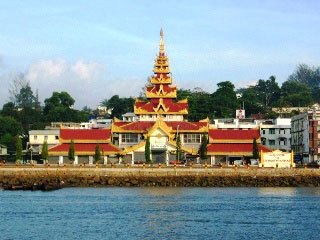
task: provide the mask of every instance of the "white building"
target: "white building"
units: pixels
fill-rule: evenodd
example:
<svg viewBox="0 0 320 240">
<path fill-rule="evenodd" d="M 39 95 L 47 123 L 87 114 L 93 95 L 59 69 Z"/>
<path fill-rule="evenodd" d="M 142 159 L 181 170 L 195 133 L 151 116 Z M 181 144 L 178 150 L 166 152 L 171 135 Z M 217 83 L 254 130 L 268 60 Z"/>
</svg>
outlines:
<svg viewBox="0 0 320 240">
<path fill-rule="evenodd" d="M 261 144 L 267 147 L 275 150 L 277 149 L 288 152 L 291 151 L 291 119 L 289 118 L 276 118 L 278 119 L 270 120 L 265 120 L 264 122 L 260 123 L 260 128 Z"/>
<path fill-rule="evenodd" d="M 29 131 L 29 141 L 27 147 L 29 151 L 30 147 L 31 149 L 34 153 L 41 153 L 42 146 L 45 141 L 47 142 L 49 148 L 58 144 L 59 142 L 59 129 L 49 130 L 33 130 Z"/>
<path fill-rule="evenodd" d="M 122 115 L 122 120 L 126 122 L 132 122 L 137 121 L 139 120 L 138 116 L 135 115 L 135 113 L 129 112 Z"/>
<path fill-rule="evenodd" d="M 219 129 L 255 129 L 259 127 L 260 121 L 261 120 L 243 119 L 239 119 L 235 118 L 237 119 L 215 119 L 213 124 L 210 124 L 210 128 Z"/>
</svg>

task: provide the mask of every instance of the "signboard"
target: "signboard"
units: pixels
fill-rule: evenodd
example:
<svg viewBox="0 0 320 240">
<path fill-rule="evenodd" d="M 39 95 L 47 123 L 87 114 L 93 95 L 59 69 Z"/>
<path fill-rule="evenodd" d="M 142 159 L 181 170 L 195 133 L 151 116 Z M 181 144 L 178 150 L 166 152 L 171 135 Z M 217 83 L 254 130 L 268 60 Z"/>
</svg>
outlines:
<svg viewBox="0 0 320 240">
<path fill-rule="evenodd" d="M 243 109 L 240 109 L 236 110 L 236 118 L 239 119 L 244 119 L 245 117 L 245 110 Z"/>
<path fill-rule="evenodd" d="M 267 167 L 282 168 L 286 168 L 295 167 L 295 165 L 293 157 L 293 152 L 283 152 L 279 150 L 276 150 L 272 152 L 262 152 L 261 155 L 261 163 L 258 165 L 261 167 Z"/>
</svg>

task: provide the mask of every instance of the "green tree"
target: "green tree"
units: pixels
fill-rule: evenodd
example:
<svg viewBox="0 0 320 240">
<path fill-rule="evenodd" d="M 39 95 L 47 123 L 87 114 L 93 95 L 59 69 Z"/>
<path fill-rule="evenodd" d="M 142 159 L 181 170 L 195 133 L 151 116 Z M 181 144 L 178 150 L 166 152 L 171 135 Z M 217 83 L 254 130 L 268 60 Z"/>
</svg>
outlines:
<svg viewBox="0 0 320 240">
<path fill-rule="evenodd" d="M 29 83 L 26 79 L 24 74 L 23 73 L 19 73 L 12 81 L 10 85 L 9 91 L 9 95 L 10 101 L 14 103 L 14 105 L 16 105 L 19 93 L 20 94 L 21 89 L 26 87 L 30 84 Z"/>
<path fill-rule="evenodd" d="M 262 113 L 264 112 L 264 108 L 259 98 L 257 90 L 255 86 L 249 86 L 248 88 L 242 89 L 241 94 L 242 95 L 240 99 L 241 104 L 243 105 L 246 112 L 246 116 L 250 116 L 253 114 Z"/>
<path fill-rule="evenodd" d="M 18 108 L 27 108 L 31 109 L 36 107 L 36 97 L 35 97 L 31 88 L 29 82 L 27 82 L 26 86 L 22 87 L 16 97 L 16 103 Z"/>
<path fill-rule="evenodd" d="M 151 153 L 150 144 L 150 137 L 148 136 L 146 140 L 145 149 L 145 157 L 146 163 L 151 163 L 151 159 L 150 157 Z"/>
<path fill-rule="evenodd" d="M 2 144 L 6 146 L 8 150 L 8 152 L 14 152 L 15 150 L 15 137 L 12 135 L 8 133 L 6 133 L 0 137 L 0 144 Z"/>
<path fill-rule="evenodd" d="M 239 102 L 237 98 L 234 85 L 229 81 L 224 81 L 226 82 L 221 82 L 217 84 L 218 88 L 211 96 L 211 103 L 209 107 L 211 107 L 211 113 L 215 113 L 216 117 L 229 118 L 231 118 L 235 116 L 236 109 L 240 107 Z"/>
<path fill-rule="evenodd" d="M 189 105 L 189 109 L 188 120 L 191 121 L 198 121 L 202 119 L 204 119 L 208 117 L 211 117 L 212 113 L 210 110 L 210 103 L 211 99 L 210 94 L 204 91 L 200 88 L 195 88 L 191 93 L 190 97 L 188 99 Z"/>
<path fill-rule="evenodd" d="M 180 134 L 177 134 L 176 141 L 176 159 L 179 160 L 180 160 L 182 156 L 180 155 L 182 155 L 181 152 L 181 143 Z"/>
<path fill-rule="evenodd" d="M 68 153 L 68 158 L 70 161 L 74 161 L 75 159 L 75 147 L 74 142 L 75 141 L 71 140 Z"/>
<path fill-rule="evenodd" d="M 298 81 L 292 80 L 288 80 L 283 83 L 281 87 L 281 92 L 280 105 L 286 107 L 291 107 L 308 106 L 312 104 L 313 102 L 311 89 L 305 84 Z"/>
<path fill-rule="evenodd" d="M 44 116 L 47 122 L 60 122 L 58 121 L 67 122 L 76 122 L 87 121 L 88 114 L 84 114 L 81 112 L 72 108 L 75 101 L 67 92 L 53 92 L 52 96 L 49 98 L 45 99 Z"/>
<path fill-rule="evenodd" d="M 101 159 L 101 154 L 100 145 L 98 144 L 96 144 L 95 151 L 94 160 L 95 158 L 95 163 L 99 163 L 99 162 Z"/>
<path fill-rule="evenodd" d="M 22 141 L 19 135 L 17 135 L 16 138 L 16 161 L 17 163 L 21 163 L 23 160 L 22 149 L 23 151 L 22 142 Z"/>
<path fill-rule="evenodd" d="M 133 112 L 134 100 L 132 97 L 126 98 L 120 98 L 119 95 L 115 95 L 110 98 L 111 99 L 106 99 L 101 102 L 101 105 L 107 107 L 108 109 L 112 109 L 111 117 L 113 118 L 114 117 L 121 118 L 123 114 L 127 113 L 128 112 Z"/>
<path fill-rule="evenodd" d="M 47 141 L 44 141 L 43 146 L 42 144 L 41 157 L 45 163 L 46 161 L 47 163 L 48 157 L 48 145 Z"/>
<path fill-rule="evenodd" d="M 297 81 L 308 86 L 311 89 L 313 98 L 313 102 L 320 102 L 320 67 L 315 67 L 313 66 L 311 67 L 305 64 L 301 64 L 299 65 L 298 65 L 294 73 L 289 76 L 288 79 L 290 81 Z"/>
<path fill-rule="evenodd" d="M 208 142 L 206 134 L 203 134 L 201 140 L 201 144 L 199 148 L 199 152 L 198 150 L 201 159 L 203 160 L 207 159 L 207 146 Z"/>
<path fill-rule="evenodd" d="M 17 117 L 17 111 L 13 102 L 7 102 L 9 103 L 5 103 L 2 108 L 1 114 L 4 116 L 12 117 L 16 119 Z"/>
<path fill-rule="evenodd" d="M 276 104 L 276 103 L 280 96 L 280 89 L 276 80 L 275 76 L 269 76 L 271 77 L 267 80 L 264 80 L 260 79 L 256 85 L 255 87 L 256 89 L 261 103 L 263 103 L 264 107 L 268 108 Z"/>
<path fill-rule="evenodd" d="M 257 142 L 255 138 L 253 140 L 253 151 L 252 156 L 253 154 L 253 159 L 259 159 L 259 151 Z"/>
<path fill-rule="evenodd" d="M 0 136 L 2 136 L 7 133 L 13 136 L 20 135 L 24 134 L 23 133 L 23 129 L 21 123 L 18 122 L 18 121 L 11 117 L 6 117 L 0 116 Z"/>
<path fill-rule="evenodd" d="M 320 67 L 309 67 L 308 65 L 304 64 L 299 64 L 296 69 L 295 72 L 288 77 L 288 80 L 293 81 L 297 81 L 302 83 L 305 84 L 311 88 L 318 88 L 320 85 Z"/>
</svg>

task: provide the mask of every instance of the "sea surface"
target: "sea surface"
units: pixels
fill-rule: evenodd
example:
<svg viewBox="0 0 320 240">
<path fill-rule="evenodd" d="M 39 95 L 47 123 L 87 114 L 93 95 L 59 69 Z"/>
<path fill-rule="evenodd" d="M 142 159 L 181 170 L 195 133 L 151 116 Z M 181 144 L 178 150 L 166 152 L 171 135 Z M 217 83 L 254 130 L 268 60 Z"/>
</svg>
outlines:
<svg viewBox="0 0 320 240">
<path fill-rule="evenodd" d="M 277 239 L 320 239 L 320 188 L 121 188 L 114 187 L 110 188 L 67 188 L 52 192 L 30 191 L 6 191 L 0 190 L 0 239 L 116 239 Z"/>
</svg>

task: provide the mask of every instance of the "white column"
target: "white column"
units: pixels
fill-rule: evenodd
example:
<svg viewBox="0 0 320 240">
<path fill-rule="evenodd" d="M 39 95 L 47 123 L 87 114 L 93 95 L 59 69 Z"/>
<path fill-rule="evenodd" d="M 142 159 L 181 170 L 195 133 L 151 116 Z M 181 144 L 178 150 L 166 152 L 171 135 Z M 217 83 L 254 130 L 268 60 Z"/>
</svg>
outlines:
<svg viewBox="0 0 320 240">
<path fill-rule="evenodd" d="M 104 156 L 103 159 L 104 157 L 104 165 L 107 165 L 108 161 L 108 156 Z"/>
<path fill-rule="evenodd" d="M 89 164 L 92 165 L 93 163 L 93 156 L 89 156 Z"/>
<path fill-rule="evenodd" d="M 215 156 L 213 155 L 211 155 L 211 165 L 214 165 L 215 163 Z"/>
<path fill-rule="evenodd" d="M 229 166 L 229 156 L 227 154 L 226 159 L 226 165 Z"/>
<path fill-rule="evenodd" d="M 167 149 L 166 154 L 166 164 L 168 167 L 169 163 L 169 151 Z"/>
<path fill-rule="evenodd" d="M 78 158 L 78 156 L 75 156 L 74 163 L 75 165 L 79 163 Z"/>
<path fill-rule="evenodd" d="M 63 164 L 63 156 L 59 156 L 59 163 L 58 161 L 59 165 L 61 165 Z"/>
<path fill-rule="evenodd" d="M 134 152 L 132 152 L 132 158 L 131 165 L 134 165 Z"/>
</svg>

